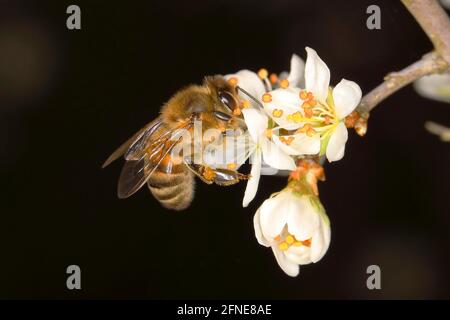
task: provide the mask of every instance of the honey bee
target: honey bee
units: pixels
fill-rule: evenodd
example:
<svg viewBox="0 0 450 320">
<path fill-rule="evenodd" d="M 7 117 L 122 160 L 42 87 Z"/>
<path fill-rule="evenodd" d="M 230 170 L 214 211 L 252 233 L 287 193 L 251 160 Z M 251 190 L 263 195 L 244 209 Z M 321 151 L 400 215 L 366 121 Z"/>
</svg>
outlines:
<svg viewBox="0 0 450 320">
<path fill-rule="evenodd" d="M 232 86 L 221 76 L 205 77 L 202 85 L 192 85 L 177 92 L 161 109 L 159 117 L 149 123 L 118 148 L 103 164 L 102 169 L 123 155 L 126 161 L 121 172 L 118 184 L 118 198 L 127 198 L 139 190 L 143 185 L 147 184 L 151 192 L 164 208 L 176 210 L 182 210 L 188 207 L 193 200 L 195 184 L 195 176 L 199 177 L 203 182 L 210 184 L 214 183 L 225 186 L 237 183 L 241 180 L 248 179 L 248 176 L 240 173 L 234 169 L 212 168 L 201 163 L 197 164 L 178 157 L 173 151 L 175 146 L 187 142 L 177 133 L 183 130 L 193 131 L 194 121 L 201 121 L 203 131 L 212 128 L 217 129 L 221 132 L 231 129 L 245 129 L 245 123 L 236 110 L 240 105 L 238 87 Z"/>
</svg>

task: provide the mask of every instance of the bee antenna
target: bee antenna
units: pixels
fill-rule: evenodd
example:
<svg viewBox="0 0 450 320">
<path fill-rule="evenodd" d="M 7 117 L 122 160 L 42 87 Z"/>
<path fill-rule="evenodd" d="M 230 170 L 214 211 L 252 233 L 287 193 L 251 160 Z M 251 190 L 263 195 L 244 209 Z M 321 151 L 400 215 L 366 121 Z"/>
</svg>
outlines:
<svg viewBox="0 0 450 320">
<path fill-rule="evenodd" d="M 262 109 L 264 109 L 264 108 L 261 102 L 259 101 L 249 93 L 245 90 L 242 88 L 238 86 L 236 86 L 236 88 L 237 90 L 242 92 L 243 93 L 251 99 Z"/>
</svg>

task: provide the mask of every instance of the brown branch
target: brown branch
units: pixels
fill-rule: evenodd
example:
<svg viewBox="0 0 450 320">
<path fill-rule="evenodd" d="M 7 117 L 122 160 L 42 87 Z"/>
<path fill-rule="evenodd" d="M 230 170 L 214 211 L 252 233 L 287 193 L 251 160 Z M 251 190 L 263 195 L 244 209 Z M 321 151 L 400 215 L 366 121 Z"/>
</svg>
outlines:
<svg viewBox="0 0 450 320">
<path fill-rule="evenodd" d="M 437 135 L 441 138 L 442 141 L 446 142 L 450 142 L 450 128 L 444 126 L 431 121 L 427 121 L 425 124 L 425 128 L 431 133 Z"/>
<path fill-rule="evenodd" d="M 361 116 L 366 118 L 368 113 L 383 100 L 400 89 L 421 77 L 427 75 L 442 72 L 448 68 L 448 66 L 444 60 L 437 54 L 433 52 L 426 55 L 420 60 L 417 61 L 400 71 L 391 73 L 385 77 L 383 82 L 363 97 L 358 107 L 357 111 Z"/>
<path fill-rule="evenodd" d="M 418 22 L 433 44 L 437 52 L 450 64 L 450 21 L 447 14 L 443 8 L 442 8 L 437 0 L 402 0 L 402 2 Z"/>
<path fill-rule="evenodd" d="M 356 111 L 360 117 L 356 122 L 352 125 L 360 135 L 364 135 L 367 129 L 367 121 L 370 111 L 386 98 L 400 89 L 423 76 L 437 73 L 441 73 L 445 71 L 450 71 L 450 20 L 446 13 L 440 5 L 437 0 L 401 0 L 402 2 L 417 21 L 430 39 L 434 46 L 435 51 L 424 56 L 421 59 L 400 71 L 391 73 L 385 77 L 383 82 L 363 97 Z"/>
</svg>

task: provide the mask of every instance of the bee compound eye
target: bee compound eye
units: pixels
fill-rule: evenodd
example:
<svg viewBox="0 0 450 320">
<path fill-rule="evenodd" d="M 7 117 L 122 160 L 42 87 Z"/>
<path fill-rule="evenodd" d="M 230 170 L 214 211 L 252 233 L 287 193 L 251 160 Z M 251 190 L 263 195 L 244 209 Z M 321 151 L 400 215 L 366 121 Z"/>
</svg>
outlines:
<svg viewBox="0 0 450 320">
<path fill-rule="evenodd" d="M 226 91 L 220 91 L 218 95 L 220 100 L 226 107 L 232 111 L 236 107 L 237 103 L 235 98 L 234 97 L 230 92 Z"/>
</svg>

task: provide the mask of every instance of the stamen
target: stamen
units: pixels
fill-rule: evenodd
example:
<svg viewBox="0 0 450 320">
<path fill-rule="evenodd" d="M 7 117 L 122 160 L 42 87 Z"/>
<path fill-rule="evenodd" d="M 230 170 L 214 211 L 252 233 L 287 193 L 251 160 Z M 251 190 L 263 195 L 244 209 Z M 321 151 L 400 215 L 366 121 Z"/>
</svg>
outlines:
<svg viewBox="0 0 450 320">
<path fill-rule="evenodd" d="M 312 107 L 316 105 L 317 105 L 317 101 L 313 99 L 309 99 L 311 100 L 308 100 L 308 104 Z"/>
<path fill-rule="evenodd" d="M 301 107 L 304 109 L 309 109 L 313 107 L 310 103 L 310 101 L 305 101 L 303 102 Z"/>
<path fill-rule="evenodd" d="M 304 119 L 302 114 L 298 111 L 294 113 L 287 116 L 287 120 L 293 121 L 296 122 L 303 122 Z"/>
<path fill-rule="evenodd" d="M 306 136 L 313 137 L 316 133 L 316 132 L 311 126 L 311 128 L 307 130 L 306 134 L 308 135 Z"/>
<path fill-rule="evenodd" d="M 280 81 L 280 87 L 284 89 L 288 87 L 289 87 L 289 81 L 286 79 L 284 79 Z"/>
<path fill-rule="evenodd" d="M 238 79 L 236 77 L 232 77 L 228 79 L 228 83 L 232 86 L 236 86 L 238 82 Z"/>
<path fill-rule="evenodd" d="M 275 73 L 271 73 L 273 74 L 270 74 L 269 79 L 272 84 L 274 84 L 278 81 L 278 77 Z"/>
<path fill-rule="evenodd" d="M 305 91 L 301 91 L 300 94 L 300 98 L 303 100 L 307 100 L 308 96 L 307 92 Z"/>
<path fill-rule="evenodd" d="M 302 244 L 308 247 L 312 246 L 311 245 L 311 239 L 307 239 L 307 240 L 302 241 Z"/>
<path fill-rule="evenodd" d="M 262 97 L 262 101 L 266 103 L 268 103 L 272 101 L 272 98 L 271 94 L 267 93 L 264 93 Z"/>
<path fill-rule="evenodd" d="M 295 239 L 292 235 L 288 235 L 285 240 L 289 245 L 292 245 L 295 241 Z"/>
<path fill-rule="evenodd" d="M 301 128 L 297 130 L 297 131 L 301 133 L 305 133 L 307 136 L 311 137 L 315 135 L 316 133 L 316 131 L 312 128 L 311 124 L 307 123 Z"/>
<path fill-rule="evenodd" d="M 273 239 L 276 241 L 280 241 L 281 238 L 280 235 L 278 235 Z"/>
<path fill-rule="evenodd" d="M 279 137 L 279 138 L 281 142 L 287 145 L 290 145 L 295 138 L 292 136 L 291 136 L 288 138 L 286 138 L 282 136 Z"/>
<path fill-rule="evenodd" d="M 309 108 L 304 110 L 305 116 L 307 118 L 312 118 L 312 117 L 314 113 L 312 109 Z"/>
<path fill-rule="evenodd" d="M 268 77 L 268 73 L 267 69 L 263 68 L 261 68 L 258 72 L 258 76 L 262 79 L 264 79 Z"/>
<path fill-rule="evenodd" d="M 242 114 L 241 109 L 239 108 L 235 108 L 233 111 L 233 115 L 238 116 Z"/>
<path fill-rule="evenodd" d="M 272 133 L 273 135 L 272 129 L 266 129 L 265 133 L 266 137 L 270 139 L 271 137 L 272 139 Z"/>
<path fill-rule="evenodd" d="M 279 244 L 279 248 L 281 251 L 285 251 L 289 248 L 289 244 L 287 242 L 283 242 Z"/>
<path fill-rule="evenodd" d="M 246 108 L 250 107 L 251 104 L 249 100 L 243 100 L 241 104 L 242 106 L 242 108 Z"/>
<path fill-rule="evenodd" d="M 274 109 L 272 113 L 273 117 L 278 118 L 280 118 L 283 114 L 283 110 L 279 109 Z"/>
</svg>

